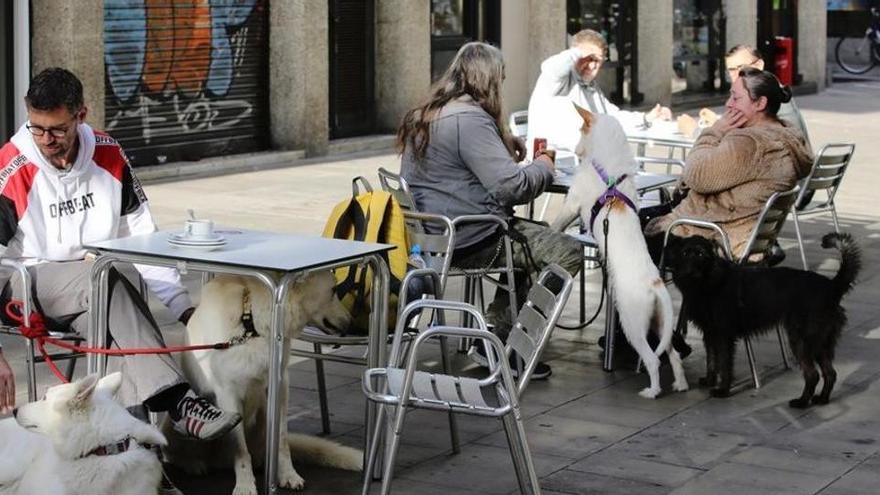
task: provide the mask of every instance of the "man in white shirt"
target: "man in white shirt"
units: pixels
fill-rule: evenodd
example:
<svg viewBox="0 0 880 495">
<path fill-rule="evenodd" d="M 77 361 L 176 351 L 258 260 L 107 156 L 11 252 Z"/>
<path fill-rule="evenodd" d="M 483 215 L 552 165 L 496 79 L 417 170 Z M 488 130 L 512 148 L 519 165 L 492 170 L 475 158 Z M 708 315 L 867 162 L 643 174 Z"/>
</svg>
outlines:
<svg viewBox="0 0 880 495">
<path fill-rule="evenodd" d="M 19 259 L 27 265 L 32 279 L 32 295 L 36 307 L 49 328 L 82 333 L 89 324 L 91 262 L 85 258 L 84 243 L 148 233 L 156 230 L 146 197 L 121 147 L 112 137 L 87 125 L 82 84 L 74 74 L 62 68 L 49 68 L 35 77 L 25 98 L 29 120 L 0 150 L 0 242 L 5 248 L 4 256 Z M 240 415 L 223 411 L 192 391 L 176 363 L 167 353 L 111 358 L 112 365 L 122 367 L 124 380 L 116 399 L 134 411 L 142 406 L 153 412 L 167 411 L 177 432 L 206 441 L 224 435 L 240 421 Z M 165 347 L 156 321 L 135 287 L 114 268 L 109 277 L 108 324 L 112 348 Z M 176 270 L 165 268 L 137 266 L 152 291 L 184 325 L 194 308 Z M 10 367 L 0 349 L 0 415 L 10 412 L 15 405 L 15 381 Z M 18 272 L 9 279 L 0 280 L 0 304 L 22 299 Z"/>
<path fill-rule="evenodd" d="M 601 33 L 585 28 L 573 36 L 570 48 L 548 58 L 541 64 L 541 73 L 536 83 L 529 102 L 529 121 L 527 141 L 528 155 L 532 157 L 534 138 L 547 138 L 549 148 L 573 152 L 580 137 L 577 127 L 570 129 L 570 119 L 560 117 L 560 99 L 566 99 L 592 112 L 612 115 L 618 119 L 625 129 L 634 128 L 657 119 L 670 120 L 672 115 L 669 108 L 657 104 L 650 112 L 642 112 L 622 110 L 608 100 L 594 81 L 606 59 L 607 43 Z"/>
</svg>

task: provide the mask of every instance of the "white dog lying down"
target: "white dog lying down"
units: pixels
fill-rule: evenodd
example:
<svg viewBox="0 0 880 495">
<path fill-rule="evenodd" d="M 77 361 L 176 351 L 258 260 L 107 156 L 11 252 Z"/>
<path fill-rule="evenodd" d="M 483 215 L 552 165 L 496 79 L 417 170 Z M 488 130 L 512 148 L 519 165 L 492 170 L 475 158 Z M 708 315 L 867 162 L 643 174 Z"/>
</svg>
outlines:
<svg viewBox="0 0 880 495">
<path fill-rule="evenodd" d="M 654 398 L 660 393 L 658 356 L 664 352 L 668 353 L 675 379 L 673 385 L 674 390 L 683 391 L 688 389 L 679 354 L 670 346 L 674 319 L 671 298 L 648 252 L 636 210 L 639 200 L 633 177 L 636 171 L 635 161 L 621 125 L 614 117 L 598 114 L 576 107 L 583 120 L 580 141 L 576 149 L 580 165 L 564 202 L 562 211 L 551 227 L 562 231 L 580 215 L 583 223 L 589 225 L 606 265 L 610 284 L 614 288 L 621 325 L 628 340 L 639 355 L 650 376 L 650 386 L 639 393 L 645 398 Z M 599 173 L 616 182 L 616 198 L 593 209 L 609 189 L 608 182 Z M 646 337 L 652 327 L 659 332 L 660 342 L 655 352 L 651 350 Z M 606 217 L 608 221 L 607 253 L 603 224 Z"/>
<path fill-rule="evenodd" d="M 234 494 L 256 494 L 253 461 L 260 465 L 264 459 L 267 403 L 267 387 L 270 350 L 271 297 L 264 285 L 252 277 L 219 276 L 204 286 L 199 306 L 187 325 L 187 339 L 190 344 L 218 343 L 245 334 L 242 319 L 246 293 L 250 302 L 254 328 L 258 335 L 250 338 L 243 344 L 221 351 L 201 351 L 183 354 L 183 369 L 192 386 L 199 394 L 214 395 L 219 408 L 240 413 L 243 421 L 226 436 L 213 442 L 189 442 L 165 428 L 170 443 L 166 453 L 169 461 L 194 474 L 202 474 L 209 469 L 234 468 L 236 479 Z M 297 337 L 308 322 L 329 330 L 347 328 L 351 317 L 333 293 L 335 281 L 330 272 L 317 272 L 309 275 L 291 288 L 284 318 L 286 333 L 283 356 L 283 369 L 287 369 L 290 339 Z M 299 489 L 305 484 L 292 465 L 291 450 L 298 460 L 356 471 L 362 469 L 362 451 L 317 438 L 290 434 L 282 427 L 278 469 L 279 487 Z M 286 406 L 288 393 L 288 373 L 284 373 L 279 400 Z"/>
<path fill-rule="evenodd" d="M 165 445 L 165 439 L 158 429 L 133 417 L 112 398 L 121 383 L 121 374 L 114 373 L 100 380 L 92 374 L 79 381 L 50 388 L 43 400 L 27 404 L 16 410 L 15 417 L 0 421 L 0 494 L 43 495 L 137 495 L 156 493 L 161 477 L 161 465 L 157 456 L 149 447 Z"/>
</svg>

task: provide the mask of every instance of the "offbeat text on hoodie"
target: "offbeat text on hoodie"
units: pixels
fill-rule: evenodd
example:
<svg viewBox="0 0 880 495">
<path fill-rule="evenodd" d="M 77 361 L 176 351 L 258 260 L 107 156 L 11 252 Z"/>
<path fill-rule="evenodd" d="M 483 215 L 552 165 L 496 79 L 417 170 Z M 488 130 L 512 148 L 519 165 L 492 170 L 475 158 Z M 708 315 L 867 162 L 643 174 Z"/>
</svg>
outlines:
<svg viewBox="0 0 880 495">
<path fill-rule="evenodd" d="M 83 244 L 153 232 L 156 228 L 149 210 L 147 199 L 120 146 L 113 138 L 84 124 L 78 124 L 79 149 L 75 161 L 68 170 L 60 170 L 52 165 L 38 149 L 30 132 L 23 125 L 8 143 L 0 149 L 0 243 L 6 247 L 4 256 L 22 259 L 27 264 L 81 260 L 85 254 Z M 168 268 L 136 266 L 151 289 L 176 317 L 192 305 L 176 271 Z"/>
</svg>

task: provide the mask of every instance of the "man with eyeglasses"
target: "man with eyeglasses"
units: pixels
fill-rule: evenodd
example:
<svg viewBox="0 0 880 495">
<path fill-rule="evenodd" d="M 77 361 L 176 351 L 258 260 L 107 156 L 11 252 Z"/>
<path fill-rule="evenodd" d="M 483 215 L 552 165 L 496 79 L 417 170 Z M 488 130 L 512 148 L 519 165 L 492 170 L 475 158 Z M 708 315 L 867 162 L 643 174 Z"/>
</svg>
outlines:
<svg viewBox="0 0 880 495">
<path fill-rule="evenodd" d="M 563 97 L 592 112 L 612 115 L 618 119 L 625 129 L 633 129 L 648 124 L 657 119 L 670 120 L 672 116 L 670 109 L 657 104 L 650 112 L 642 112 L 622 110 L 607 99 L 595 81 L 606 59 L 607 43 L 602 34 L 590 29 L 583 29 L 573 36 L 570 48 L 548 58 L 541 65 L 541 71 L 531 96 L 528 109 L 529 119 L 527 142 L 528 156 L 532 156 L 533 138 L 547 138 L 549 148 L 573 152 L 580 138 L 579 127 L 559 113 L 574 110 L 560 107 L 558 98 Z"/>
<path fill-rule="evenodd" d="M 3 256 L 23 260 L 30 268 L 35 306 L 51 329 L 84 333 L 88 327 L 91 261 L 85 259 L 84 243 L 153 232 L 156 228 L 144 193 L 120 145 L 108 135 L 87 126 L 82 84 L 74 74 L 62 68 L 49 68 L 34 77 L 25 98 L 29 120 L 0 150 L 0 244 L 6 247 Z M 122 369 L 125 381 L 116 398 L 134 413 L 145 417 L 143 408 L 153 412 L 167 411 L 177 432 L 202 440 L 216 439 L 231 430 L 241 419 L 238 414 L 222 411 L 192 391 L 176 363 L 169 355 L 145 355 L 111 359 L 111 365 Z M 108 320 L 112 345 L 121 348 L 148 348 L 165 346 L 157 323 L 135 287 L 115 269 L 110 274 Z M 136 266 L 153 293 L 185 324 L 194 307 L 176 269 Z M 11 412 L 15 404 L 15 384 L 12 372 L 0 349 L 0 415 Z M 18 273 L 1 282 L 0 307 L 6 307 L 8 301 L 22 300 Z M 161 493 L 180 493 L 165 478 Z"/>
</svg>

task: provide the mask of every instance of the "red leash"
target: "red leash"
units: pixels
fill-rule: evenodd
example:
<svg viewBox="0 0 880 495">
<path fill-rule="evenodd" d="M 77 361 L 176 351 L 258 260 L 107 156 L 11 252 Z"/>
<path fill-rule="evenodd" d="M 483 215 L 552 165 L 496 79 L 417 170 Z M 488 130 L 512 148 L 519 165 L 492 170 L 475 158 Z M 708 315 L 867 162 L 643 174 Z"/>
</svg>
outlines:
<svg viewBox="0 0 880 495">
<path fill-rule="evenodd" d="M 23 314 L 23 302 L 16 300 L 10 300 L 5 307 L 5 311 L 9 318 L 18 323 L 20 332 L 23 337 L 36 341 L 37 348 L 52 372 L 62 383 L 69 383 L 66 378 L 57 367 L 44 347 L 46 343 L 78 353 L 118 356 L 131 355 L 167 354 L 201 350 L 221 350 L 230 348 L 233 344 L 232 342 L 225 342 L 210 344 L 153 348 L 111 349 L 79 346 L 50 336 L 43 317 L 39 312 L 32 311 L 30 317 L 30 326 L 25 326 Z"/>
</svg>

